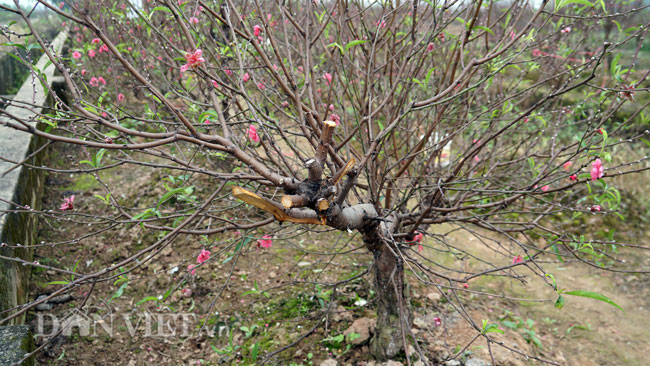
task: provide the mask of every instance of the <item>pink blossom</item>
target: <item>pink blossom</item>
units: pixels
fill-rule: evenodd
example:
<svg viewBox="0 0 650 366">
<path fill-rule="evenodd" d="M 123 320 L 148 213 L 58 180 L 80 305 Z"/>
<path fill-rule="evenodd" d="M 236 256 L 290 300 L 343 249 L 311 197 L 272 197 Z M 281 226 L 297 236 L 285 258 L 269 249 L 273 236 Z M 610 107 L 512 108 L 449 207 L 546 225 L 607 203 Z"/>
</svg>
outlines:
<svg viewBox="0 0 650 366">
<path fill-rule="evenodd" d="M 100 76 L 99 78 L 98 76 L 98 82 L 104 85 L 106 85 L 106 82 L 104 78 Z"/>
<path fill-rule="evenodd" d="M 568 26 L 566 27 L 561 30 L 561 33 L 570 33 L 571 31 L 571 27 Z"/>
<path fill-rule="evenodd" d="M 248 129 L 247 133 L 250 140 L 256 143 L 258 143 L 260 140 L 255 127 L 251 124 Z"/>
<path fill-rule="evenodd" d="M 326 82 L 326 85 L 330 85 L 332 82 L 332 74 L 328 73 L 325 73 L 324 76 L 323 76 Z"/>
<path fill-rule="evenodd" d="M 199 23 L 199 19 L 195 17 L 190 17 L 190 19 L 189 20 L 191 24 L 197 24 Z"/>
<path fill-rule="evenodd" d="M 93 44 L 98 44 L 102 41 L 98 38 L 93 38 L 91 42 Z"/>
<path fill-rule="evenodd" d="M 576 181 L 577 179 L 577 175 L 575 174 L 572 175 L 568 178 L 572 181 Z"/>
<path fill-rule="evenodd" d="M 95 50 L 91 49 L 88 52 L 88 56 L 91 58 L 95 57 L 96 53 L 95 54 Z"/>
<path fill-rule="evenodd" d="M 113 139 L 110 137 L 105 137 L 105 138 L 104 142 L 108 144 L 113 144 Z"/>
<path fill-rule="evenodd" d="M 225 75 L 231 76 L 233 74 L 232 70 L 228 69 L 226 69 L 223 71 L 227 74 Z"/>
<path fill-rule="evenodd" d="M 281 104 L 281 108 L 285 108 L 289 107 L 289 105 L 288 101 L 283 101 Z"/>
<path fill-rule="evenodd" d="M 542 53 L 539 49 L 533 49 L 532 52 L 532 56 L 535 57 L 539 57 L 543 54 Z"/>
<path fill-rule="evenodd" d="M 74 205 L 75 195 L 71 195 L 70 197 L 66 198 L 64 198 L 64 202 L 61 204 L 60 209 L 61 210 L 63 211 L 70 210 L 74 209 Z"/>
<path fill-rule="evenodd" d="M 120 93 L 117 95 L 117 99 L 119 103 L 120 102 L 124 101 L 125 97 L 124 94 Z"/>
<path fill-rule="evenodd" d="M 417 231 L 413 238 L 413 241 L 418 243 L 421 242 L 424 236 L 423 233 Z"/>
<path fill-rule="evenodd" d="M 215 80 L 211 80 L 211 82 L 214 87 L 214 88 L 218 88 L 218 84 Z"/>
<path fill-rule="evenodd" d="M 198 256 L 197 257 L 197 263 L 201 264 L 202 263 L 206 261 L 210 258 L 210 251 L 208 251 L 204 249 L 202 249 L 202 250 Z"/>
<path fill-rule="evenodd" d="M 599 205 L 595 205 L 591 206 L 590 210 L 593 212 L 600 212 L 601 210 L 601 206 Z"/>
<path fill-rule="evenodd" d="M 263 30 L 261 26 L 259 25 L 254 25 L 253 28 L 254 35 L 255 37 L 259 37 Z"/>
<path fill-rule="evenodd" d="M 205 62 L 204 58 L 202 56 L 202 49 L 198 49 L 193 52 L 194 53 L 189 53 L 189 52 L 185 54 L 185 58 L 187 62 L 186 64 L 181 66 L 180 71 L 182 72 L 186 71 L 190 68 L 196 68 L 200 66 L 201 64 Z"/>
<path fill-rule="evenodd" d="M 464 283 L 463 286 L 464 289 L 468 289 L 469 288 L 469 284 L 468 283 Z"/>
<path fill-rule="evenodd" d="M 192 274 L 190 275 L 195 275 L 196 273 L 195 265 L 193 264 L 188 265 L 188 271 Z"/>
<path fill-rule="evenodd" d="M 545 185 L 541 187 L 541 189 L 544 193 L 545 192 L 549 190 L 549 186 L 547 185 Z"/>
<path fill-rule="evenodd" d="M 340 116 L 337 114 L 331 113 L 328 117 L 331 121 L 335 122 L 336 126 L 338 126 L 341 122 Z"/>
<path fill-rule="evenodd" d="M 515 31 L 511 31 L 510 34 L 510 39 L 513 40 L 515 39 L 516 35 Z"/>
<path fill-rule="evenodd" d="M 427 53 L 428 52 L 432 52 L 434 49 L 434 45 L 433 43 L 429 43 L 426 48 Z"/>
<path fill-rule="evenodd" d="M 181 290 L 181 292 L 184 297 L 188 297 L 188 298 L 192 296 L 192 290 L 189 288 L 185 288 Z"/>
<path fill-rule="evenodd" d="M 523 258 L 519 255 L 518 255 L 514 257 L 513 256 L 512 264 L 516 264 L 521 263 L 523 262 Z"/>
<path fill-rule="evenodd" d="M 596 180 L 603 177 L 604 173 L 604 169 L 602 165 L 602 163 L 600 159 L 596 159 L 596 160 L 592 162 L 592 166 L 590 174 L 591 174 L 591 178 L 592 180 Z"/>
<path fill-rule="evenodd" d="M 479 162 L 480 160 L 480 159 L 476 154 L 473 159 L 475 162 Z"/>
<path fill-rule="evenodd" d="M 260 82 L 257 85 L 258 89 L 262 90 L 262 91 L 266 89 L 266 85 L 265 87 L 264 83 Z"/>
<path fill-rule="evenodd" d="M 86 72 L 86 70 L 84 69 L 81 70 L 81 75 L 84 76 L 85 76 Z"/>
<path fill-rule="evenodd" d="M 272 236 L 268 235 L 264 235 L 262 239 L 258 239 L 257 242 L 257 247 L 260 248 L 260 247 L 266 249 L 271 248 L 272 244 Z"/>
<path fill-rule="evenodd" d="M 130 47 L 127 47 L 127 49 L 130 53 L 132 51 L 132 47 L 128 46 Z"/>
<path fill-rule="evenodd" d="M 433 322 L 434 320 L 434 324 L 437 328 L 438 327 L 441 325 L 441 319 L 438 317 L 434 317 Z"/>
<path fill-rule="evenodd" d="M 99 82 L 97 78 L 96 77 L 92 77 L 89 82 L 91 86 L 96 87 L 100 86 L 99 85 Z"/>
<path fill-rule="evenodd" d="M 62 8 L 66 5 L 65 4 L 64 2 L 60 2 L 59 5 L 59 9 L 64 9 Z"/>
<path fill-rule="evenodd" d="M 563 168 L 568 171 L 572 165 L 572 162 L 570 161 L 568 161 L 563 164 Z"/>
<path fill-rule="evenodd" d="M 210 120 L 209 119 L 205 119 L 204 124 L 210 124 Z"/>
<path fill-rule="evenodd" d="M 249 73 L 244 73 L 244 75 L 242 77 L 243 82 L 246 82 L 250 80 L 250 76 Z"/>
<path fill-rule="evenodd" d="M 82 54 L 78 51 L 74 51 L 72 54 L 72 55 L 74 59 L 78 59 L 81 58 Z"/>
</svg>

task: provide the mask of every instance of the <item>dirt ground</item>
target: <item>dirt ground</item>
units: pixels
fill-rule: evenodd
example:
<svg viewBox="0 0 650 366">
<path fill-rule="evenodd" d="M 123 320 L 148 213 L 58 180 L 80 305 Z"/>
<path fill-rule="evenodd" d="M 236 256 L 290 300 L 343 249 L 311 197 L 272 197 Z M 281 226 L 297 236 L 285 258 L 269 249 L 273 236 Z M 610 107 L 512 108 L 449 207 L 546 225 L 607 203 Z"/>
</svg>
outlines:
<svg viewBox="0 0 650 366">
<path fill-rule="evenodd" d="M 207 237 L 180 237 L 139 268 L 96 285 L 81 311 L 75 310 L 92 286 L 76 288 L 73 301 L 55 305 L 48 311 L 31 311 L 30 316 L 32 326 L 44 325 L 45 335 L 54 325 L 52 319 L 78 316 L 95 321 L 95 330 L 85 334 L 81 326 L 74 328 L 69 336 L 60 336 L 37 357 L 40 365 L 257 365 L 271 353 L 299 340 L 298 344 L 270 359 L 269 365 L 319 365 L 326 358 L 335 358 L 339 365 L 370 365 L 367 344 L 342 336 L 355 319 L 373 318 L 373 296 L 369 275 L 361 276 L 371 265 L 372 257 L 360 244 L 360 237 L 326 230 L 319 233 L 306 233 L 299 228 L 275 241 L 270 249 L 258 249 L 253 243 L 271 229 L 242 233 L 232 233 Z M 589 290 L 606 294 L 624 308 L 624 313 L 603 302 L 570 296 L 562 310 L 554 308 L 555 293 L 538 278 L 522 269 L 520 274 L 529 280 L 526 286 L 511 280 L 476 279 L 460 296 L 470 317 L 479 325 L 483 319 L 498 323 L 505 333 L 492 335 L 510 349 L 492 345 L 489 349 L 481 336 L 464 350 L 477 333 L 433 288 L 425 288 L 410 275 L 414 321 L 413 330 L 427 359 L 443 360 L 462 351 L 460 359 L 479 358 L 490 363 L 490 350 L 498 365 L 520 366 L 542 364 L 521 355 L 517 351 L 564 365 L 645 365 L 650 348 L 650 295 L 649 275 L 603 272 L 575 263 L 547 263 L 560 288 Z M 123 259 L 154 242 L 159 234 L 133 225 L 83 238 L 100 225 L 89 216 L 77 215 L 63 221 L 49 216 L 41 220 L 40 235 L 42 242 L 59 244 L 40 247 L 35 254 L 42 264 L 88 273 Z M 43 208 L 57 210 L 64 196 L 75 194 L 75 214 L 111 213 L 95 194 L 104 195 L 101 185 L 89 174 L 50 173 Z M 165 193 L 161 185 L 165 173 L 125 165 L 100 173 L 121 199 L 144 205 Z M 69 278 L 53 271 L 36 269 L 33 274 L 32 297 L 50 293 Z M 61 167 L 80 160 L 82 151 L 52 151 L 51 160 Z M 484 249 L 475 239 L 456 231 L 449 239 L 479 253 Z M 202 248 L 211 246 L 212 258 L 197 268 L 193 276 L 188 269 Z M 502 294 L 520 298 L 547 300 L 542 302 L 512 300 L 480 293 Z M 648 268 L 650 256 L 629 256 L 631 260 Z M 320 284 L 343 281 L 333 289 Z M 435 326 L 434 317 L 440 317 L 442 326 Z M 238 243 L 243 244 L 240 252 L 233 250 Z M 481 265 L 468 260 L 467 266 Z M 102 318 L 106 327 L 96 324 Z M 247 243 L 242 236 L 254 238 Z"/>
</svg>

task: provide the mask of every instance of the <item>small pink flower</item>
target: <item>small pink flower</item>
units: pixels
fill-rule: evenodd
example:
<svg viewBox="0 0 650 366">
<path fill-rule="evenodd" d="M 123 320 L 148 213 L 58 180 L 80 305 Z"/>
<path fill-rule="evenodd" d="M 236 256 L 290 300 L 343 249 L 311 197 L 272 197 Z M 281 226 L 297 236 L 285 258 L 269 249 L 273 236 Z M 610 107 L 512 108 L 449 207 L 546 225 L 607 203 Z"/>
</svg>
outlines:
<svg viewBox="0 0 650 366">
<path fill-rule="evenodd" d="M 463 286 L 464 289 L 468 289 L 469 288 L 469 284 L 468 283 L 464 283 Z"/>
<path fill-rule="evenodd" d="M 82 54 L 78 51 L 74 51 L 72 54 L 72 55 L 74 59 L 78 59 L 81 58 Z"/>
<path fill-rule="evenodd" d="M 93 44 L 98 44 L 102 41 L 98 38 L 93 38 L 91 42 Z"/>
<path fill-rule="evenodd" d="M 577 175 L 575 174 L 572 175 L 568 178 L 572 181 L 577 181 Z"/>
<path fill-rule="evenodd" d="M 64 9 L 62 8 L 66 5 L 65 4 L 64 2 L 60 2 L 59 5 L 59 9 Z"/>
<path fill-rule="evenodd" d="M 192 296 L 192 290 L 189 288 L 185 288 L 181 290 L 181 292 L 183 296 L 188 298 Z"/>
<path fill-rule="evenodd" d="M 100 86 L 99 85 L 99 82 L 97 78 L 96 77 L 92 77 L 89 82 L 91 86 L 96 87 Z"/>
<path fill-rule="evenodd" d="M 423 233 L 417 231 L 413 238 L 413 242 L 415 242 L 420 243 L 422 240 L 424 236 Z"/>
<path fill-rule="evenodd" d="M 132 51 L 132 47 L 128 46 L 130 47 L 127 47 L 127 49 L 130 53 Z"/>
<path fill-rule="evenodd" d="M 266 249 L 271 248 L 272 244 L 272 236 L 268 235 L 264 235 L 262 239 L 258 239 L 257 242 L 257 247 L 260 248 L 260 247 Z"/>
<path fill-rule="evenodd" d="M 428 52 L 432 52 L 434 49 L 434 45 L 433 43 L 429 43 L 426 48 L 427 53 Z"/>
<path fill-rule="evenodd" d="M 257 131 L 254 125 L 250 124 L 247 133 L 250 140 L 256 143 L 258 143 L 260 140 L 259 135 L 258 137 Z"/>
<path fill-rule="evenodd" d="M 249 73 L 245 73 L 242 77 L 243 82 L 246 82 L 250 80 L 250 76 Z"/>
<path fill-rule="evenodd" d="M 86 72 L 86 70 L 84 69 L 81 70 L 81 75 L 84 76 L 85 76 Z"/>
<path fill-rule="evenodd" d="M 600 159 L 596 159 L 596 160 L 592 162 L 592 166 L 590 174 L 591 174 L 591 178 L 592 180 L 596 180 L 603 177 L 604 173 L 604 169 L 602 165 L 602 163 Z"/>
<path fill-rule="evenodd" d="M 182 72 L 186 71 L 190 68 L 196 68 L 200 66 L 201 64 L 205 62 L 204 58 L 202 56 L 202 49 L 198 49 L 193 52 L 194 53 L 189 53 L 189 52 L 185 54 L 185 58 L 187 62 L 186 64 L 181 66 L 180 71 Z"/>
<path fill-rule="evenodd" d="M 201 264 L 202 263 L 206 261 L 210 258 L 210 251 L 208 251 L 204 249 L 202 249 L 202 250 L 198 256 L 197 257 L 197 263 Z"/>
<path fill-rule="evenodd" d="M 218 88 L 218 84 L 215 80 L 211 80 L 212 84 L 214 88 Z"/>
<path fill-rule="evenodd" d="M 304 73 L 304 70 L 302 66 L 298 66 L 297 69 L 300 73 Z"/>
<path fill-rule="evenodd" d="M 108 53 L 109 51 L 108 46 L 105 44 L 104 44 L 99 47 L 99 53 L 106 52 Z"/>
<path fill-rule="evenodd" d="M 335 122 L 336 126 L 338 126 L 341 122 L 340 116 L 337 114 L 332 113 L 328 116 L 331 121 Z"/>
<path fill-rule="evenodd" d="M 288 101 L 283 101 L 281 104 L 281 108 L 285 108 L 289 107 L 289 105 Z"/>
<path fill-rule="evenodd" d="M 188 271 L 192 274 L 190 275 L 195 275 L 196 273 L 195 265 L 193 264 L 189 265 L 188 266 Z"/>
<path fill-rule="evenodd" d="M 228 69 L 226 69 L 223 71 L 227 74 L 225 75 L 231 76 L 233 74 L 232 70 Z"/>
<path fill-rule="evenodd" d="M 568 26 L 566 27 L 561 30 L 561 33 L 570 33 L 571 31 L 571 27 Z"/>
<path fill-rule="evenodd" d="M 568 161 L 563 164 L 563 168 L 568 171 L 572 165 L 572 162 L 570 161 Z"/>
<path fill-rule="evenodd" d="M 120 102 L 124 101 L 125 97 L 124 94 L 120 93 L 117 95 L 117 99 L 119 103 Z"/>
<path fill-rule="evenodd" d="M 539 49 L 533 49 L 532 52 L 532 56 L 535 57 L 539 57 L 543 54 L 542 53 Z"/>
<path fill-rule="evenodd" d="M 515 39 L 516 35 L 515 31 L 511 31 L 510 34 L 510 39 L 513 40 Z"/>
<path fill-rule="evenodd" d="M 523 262 L 523 258 L 519 255 L 518 255 L 514 257 L 513 256 L 512 264 L 516 264 L 521 263 Z"/>
<path fill-rule="evenodd" d="M 210 120 L 209 119 L 205 119 L 204 124 L 210 124 Z"/>
<path fill-rule="evenodd" d="M 476 154 L 473 159 L 475 162 L 479 162 L 480 160 L 480 159 Z"/>
<path fill-rule="evenodd" d="M 548 191 L 549 187 L 548 185 L 545 185 L 541 187 L 541 190 L 544 192 Z"/>
<path fill-rule="evenodd" d="M 99 78 L 98 76 L 98 82 L 104 85 L 106 85 L 106 82 L 104 78 L 100 76 Z"/>
<path fill-rule="evenodd" d="M 601 135 L 603 135 L 604 130 L 602 128 L 598 128 L 596 132 Z"/>
<path fill-rule="evenodd" d="M 263 30 L 261 26 L 259 25 L 254 25 L 253 28 L 254 35 L 255 37 L 259 37 Z"/>
<path fill-rule="evenodd" d="M 189 20 L 191 24 L 197 24 L 199 23 L 199 19 L 195 17 L 190 17 L 190 19 Z"/>
<path fill-rule="evenodd" d="M 330 85 L 332 82 L 332 74 L 330 73 L 325 73 L 323 77 L 325 79 L 326 83 L 326 85 Z"/>
<path fill-rule="evenodd" d="M 441 325 L 441 319 L 438 317 L 434 317 L 433 322 L 434 320 L 434 324 L 437 328 L 438 327 Z"/>
<path fill-rule="evenodd" d="M 70 197 L 66 198 L 64 198 L 64 202 L 61 204 L 60 209 L 62 211 L 70 210 L 74 209 L 74 205 L 75 195 L 71 195 Z"/>
<path fill-rule="evenodd" d="M 600 212 L 601 210 L 601 206 L 599 205 L 595 205 L 591 206 L 590 210 L 593 212 Z"/>
<path fill-rule="evenodd" d="M 104 142 L 108 144 L 113 144 L 113 139 L 110 137 L 105 137 L 105 138 Z"/>
<path fill-rule="evenodd" d="M 264 83 L 260 82 L 257 85 L 258 89 L 262 90 L 262 91 L 266 89 L 266 85 L 265 87 Z"/>
<path fill-rule="evenodd" d="M 95 50 L 90 49 L 88 52 L 88 56 L 91 58 L 95 57 L 96 53 L 95 54 Z"/>
</svg>

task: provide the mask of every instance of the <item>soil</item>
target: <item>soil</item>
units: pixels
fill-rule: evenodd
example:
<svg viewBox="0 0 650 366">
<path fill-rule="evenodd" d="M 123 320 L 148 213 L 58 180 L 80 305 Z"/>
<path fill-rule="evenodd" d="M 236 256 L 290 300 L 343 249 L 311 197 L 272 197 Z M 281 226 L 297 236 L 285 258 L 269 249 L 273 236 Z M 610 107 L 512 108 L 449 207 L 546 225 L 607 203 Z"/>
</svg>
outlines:
<svg viewBox="0 0 650 366">
<path fill-rule="evenodd" d="M 72 302 L 57 304 L 50 311 L 30 311 L 31 324 L 36 328 L 41 318 L 51 326 L 52 315 L 62 319 L 75 314 L 112 325 L 112 333 L 99 325 L 87 335 L 77 326 L 69 336 L 60 336 L 37 357 L 40 365 L 257 365 L 271 353 L 295 342 L 298 343 L 267 361 L 279 365 L 318 365 L 327 358 L 337 359 L 339 365 L 369 365 L 367 342 L 352 346 L 353 340 L 340 337 L 356 318 L 373 318 L 373 294 L 368 275 L 357 277 L 369 269 L 373 258 L 361 245 L 358 235 L 322 230 L 316 233 L 274 224 L 264 230 L 197 237 L 179 236 L 174 242 L 135 269 L 106 281 L 75 288 Z M 497 365 L 532 365 L 541 363 L 517 352 L 565 365 L 645 365 L 649 351 L 650 283 L 649 275 L 603 272 L 577 263 L 546 263 L 561 289 L 597 291 L 610 297 L 626 311 L 621 311 L 603 302 L 568 295 L 563 310 L 553 307 L 557 294 L 526 266 L 517 271 L 527 280 L 525 286 L 513 280 L 478 279 L 459 295 L 466 307 L 459 313 L 432 287 L 425 287 L 409 273 L 414 319 L 413 330 L 427 359 L 439 361 L 459 353 L 461 359 L 478 358 L 491 363 L 491 353 Z M 40 264 L 90 273 L 122 260 L 156 241 L 159 234 L 132 224 L 86 237 L 88 233 L 108 225 L 92 217 L 96 214 L 116 214 L 93 195 L 105 195 L 103 188 L 90 174 L 51 173 L 42 207 L 55 211 L 41 219 L 39 236 L 42 243 L 60 243 L 38 247 L 36 254 Z M 162 183 L 166 173 L 133 165 L 124 165 L 99 173 L 113 190 L 113 196 L 143 207 L 153 204 L 165 193 Z M 52 270 L 34 269 L 32 298 L 57 290 L 62 285 L 50 282 L 71 279 Z M 479 326 L 484 319 L 498 324 L 505 334 L 489 333 L 512 350 L 487 344 L 481 336 L 464 348 L 478 334 L 462 316 L 466 316 Z M 52 163 L 57 166 L 79 166 L 77 162 L 85 158 L 84 151 L 63 148 L 51 152 Z M 450 232 L 448 239 L 478 254 L 487 249 L 467 234 Z M 61 216 L 58 206 L 69 194 L 76 194 L 74 215 Z M 258 248 L 255 241 L 267 233 L 284 229 L 269 249 Z M 197 255 L 208 246 L 212 256 L 191 274 L 187 266 L 196 264 Z M 647 269 L 650 257 L 637 255 L 629 258 Z M 500 298 L 497 294 L 545 301 L 539 302 Z M 81 310 L 75 310 L 91 290 L 90 296 Z M 468 261 L 463 265 L 480 267 L 480 263 Z M 334 289 L 323 284 L 341 281 Z M 434 317 L 441 317 L 441 325 L 436 327 Z M 181 314 L 192 318 L 183 324 Z"/>
</svg>

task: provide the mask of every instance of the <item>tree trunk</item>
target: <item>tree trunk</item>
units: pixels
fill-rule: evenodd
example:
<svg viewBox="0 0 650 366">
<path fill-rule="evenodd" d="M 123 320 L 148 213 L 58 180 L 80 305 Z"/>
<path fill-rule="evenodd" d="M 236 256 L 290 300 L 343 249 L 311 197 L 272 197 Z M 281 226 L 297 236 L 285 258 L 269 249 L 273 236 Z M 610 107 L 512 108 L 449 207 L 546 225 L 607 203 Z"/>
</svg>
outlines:
<svg viewBox="0 0 650 366">
<path fill-rule="evenodd" d="M 391 246 L 391 244 L 380 237 L 378 228 L 384 225 L 379 225 L 375 229 L 368 232 L 364 235 L 364 242 L 374 256 L 374 284 L 377 297 L 377 321 L 374 336 L 370 343 L 371 354 L 379 361 L 385 361 L 393 357 L 404 348 L 404 339 L 403 334 L 407 334 L 410 327 L 410 313 L 407 300 L 403 264 L 400 258 L 396 256 L 397 249 Z"/>
</svg>

